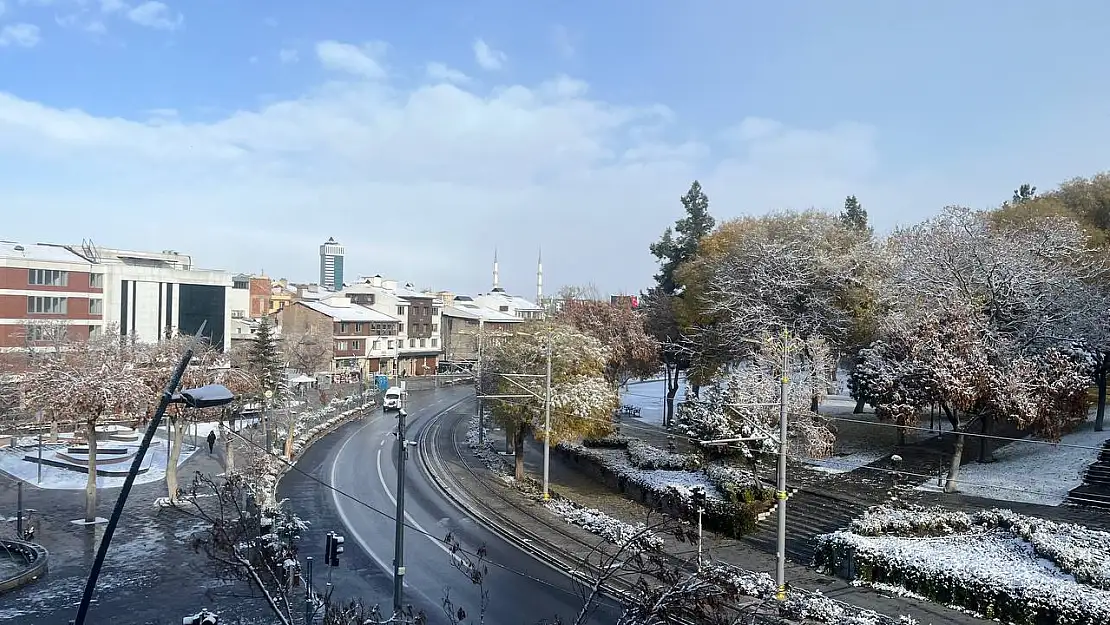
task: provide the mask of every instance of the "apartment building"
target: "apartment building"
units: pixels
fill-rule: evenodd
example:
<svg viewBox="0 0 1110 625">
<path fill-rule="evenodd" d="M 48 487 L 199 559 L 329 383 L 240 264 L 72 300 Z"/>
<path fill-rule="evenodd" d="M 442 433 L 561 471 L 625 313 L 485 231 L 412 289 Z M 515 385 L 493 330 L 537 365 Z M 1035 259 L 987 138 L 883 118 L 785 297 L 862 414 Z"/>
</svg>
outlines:
<svg viewBox="0 0 1110 625">
<path fill-rule="evenodd" d="M 232 277 L 232 288 L 229 294 L 232 319 L 257 319 L 270 313 L 273 285 L 271 279 L 265 276 L 256 276 L 245 274 L 238 274 Z"/>
<path fill-rule="evenodd" d="M 444 351 L 443 357 L 445 362 L 461 366 L 469 366 L 478 360 L 479 334 L 487 348 L 493 340 L 517 329 L 525 320 L 509 313 L 493 310 L 477 305 L 471 297 L 461 295 L 452 297 L 453 305 L 443 307 L 441 333 L 443 341 Z"/>
<path fill-rule="evenodd" d="M 399 319 L 365 306 L 354 303 L 348 297 L 337 295 L 321 301 L 300 301 L 289 304 L 276 314 L 283 336 L 295 341 L 297 334 L 315 330 L 328 337 L 332 346 L 331 372 L 394 375 L 401 342 L 399 335 L 401 323 Z"/>
<path fill-rule="evenodd" d="M 231 276 L 227 272 L 195 269 L 191 256 L 172 251 L 154 253 L 98 247 L 89 242 L 79 245 L 27 244 L 3 240 L 0 244 L 0 351 L 48 347 L 60 338 L 58 333 L 64 330 L 65 339 L 80 340 L 111 328 L 123 336 L 133 336 L 142 341 L 157 341 L 171 332 L 195 333 L 205 321 L 205 334 L 219 348 L 228 349 L 229 341 Z"/>
<path fill-rule="evenodd" d="M 401 285 L 395 280 L 385 279 L 378 275 L 368 278 L 360 279 L 357 283 L 347 286 L 338 295 L 348 297 L 353 303 L 368 307 L 396 318 L 400 321 L 400 335 L 401 345 L 398 355 L 399 371 L 408 376 L 430 375 L 435 373 L 439 358 L 442 353 L 440 320 L 443 302 L 433 294 L 416 291 L 412 284 Z"/>
</svg>

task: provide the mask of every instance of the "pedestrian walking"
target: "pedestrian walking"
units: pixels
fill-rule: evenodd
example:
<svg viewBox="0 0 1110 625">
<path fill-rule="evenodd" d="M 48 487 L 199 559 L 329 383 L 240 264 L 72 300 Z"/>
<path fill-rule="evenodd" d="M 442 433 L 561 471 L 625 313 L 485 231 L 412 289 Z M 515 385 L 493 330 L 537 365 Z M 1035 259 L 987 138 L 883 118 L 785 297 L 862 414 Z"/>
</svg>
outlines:
<svg viewBox="0 0 1110 625">
<path fill-rule="evenodd" d="M 214 445 L 216 441 L 217 437 L 214 430 L 211 430 L 208 435 L 206 440 L 208 444 L 209 450 L 209 454 L 211 455 L 213 451 Z"/>
</svg>

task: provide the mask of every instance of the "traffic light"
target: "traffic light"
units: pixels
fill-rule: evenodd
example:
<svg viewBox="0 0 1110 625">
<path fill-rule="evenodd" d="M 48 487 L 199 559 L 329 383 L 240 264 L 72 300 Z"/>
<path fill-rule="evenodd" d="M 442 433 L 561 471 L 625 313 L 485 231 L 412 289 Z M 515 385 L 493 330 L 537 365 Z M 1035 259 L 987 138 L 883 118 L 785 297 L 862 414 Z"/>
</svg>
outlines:
<svg viewBox="0 0 1110 625">
<path fill-rule="evenodd" d="M 704 510 L 706 501 L 706 492 L 700 487 L 691 490 L 692 496 L 692 502 L 696 510 Z"/>
<path fill-rule="evenodd" d="M 343 545 L 345 541 L 344 537 L 334 532 L 330 532 L 326 535 L 325 556 L 325 561 L 329 566 L 336 567 L 339 565 L 339 555 L 345 552 Z"/>
</svg>

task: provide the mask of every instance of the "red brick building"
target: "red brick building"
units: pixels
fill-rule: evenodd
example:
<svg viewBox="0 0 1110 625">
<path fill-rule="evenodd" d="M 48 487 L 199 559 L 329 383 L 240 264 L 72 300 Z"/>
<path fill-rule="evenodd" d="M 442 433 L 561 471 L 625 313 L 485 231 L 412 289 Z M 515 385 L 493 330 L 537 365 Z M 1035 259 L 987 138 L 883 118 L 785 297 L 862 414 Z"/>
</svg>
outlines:
<svg viewBox="0 0 1110 625">
<path fill-rule="evenodd" d="M 22 244 L 0 240 L 0 352 L 18 351 L 28 348 L 47 348 L 65 338 L 79 340 L 103 331 L 104 319 L 104 273 L 97 265 L 66 247 L 42 244 Z"/>
</svg>

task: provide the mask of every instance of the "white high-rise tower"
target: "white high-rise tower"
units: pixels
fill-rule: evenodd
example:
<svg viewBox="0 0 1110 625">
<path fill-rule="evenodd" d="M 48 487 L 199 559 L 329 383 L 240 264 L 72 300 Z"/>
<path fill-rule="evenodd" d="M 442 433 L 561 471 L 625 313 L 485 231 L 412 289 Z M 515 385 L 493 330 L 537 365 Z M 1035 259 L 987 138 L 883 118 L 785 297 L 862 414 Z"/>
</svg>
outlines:
<svg viewBox="0 0 1110 625">
<path fill-rule="evenodd" d="M 320 274 L 319 283 L 320 287 L 336 291 L 343 290 L 344 262 L 345 248 L 331 237 L 327 241 L 319 247 L 320 261 Z"/>
</svg>

